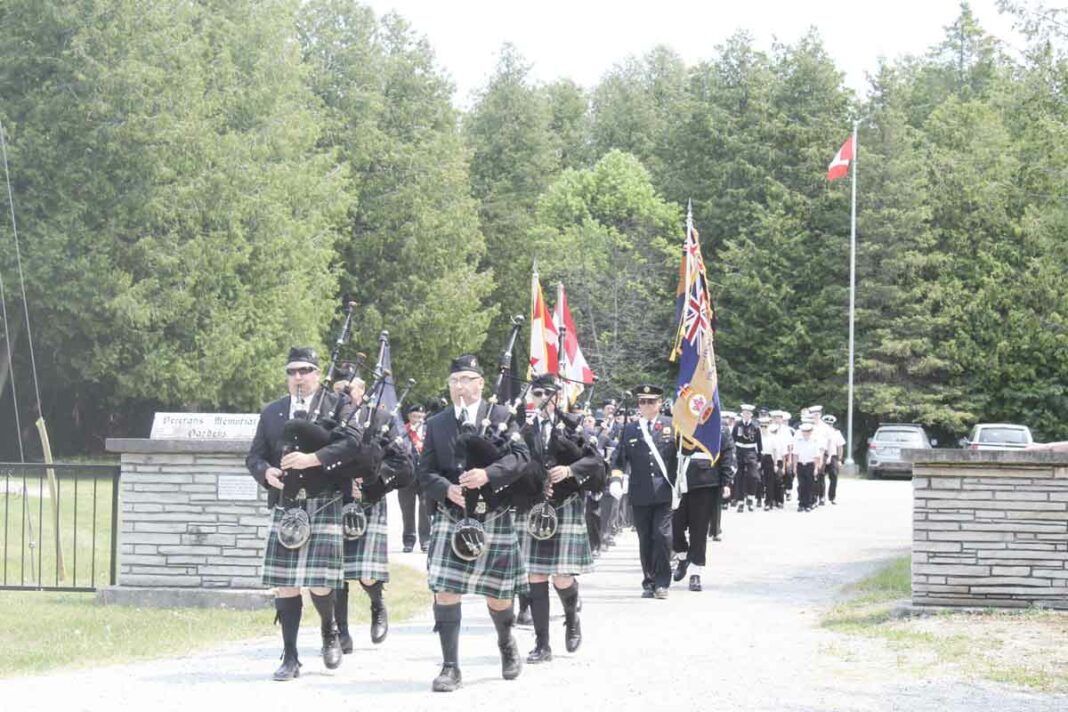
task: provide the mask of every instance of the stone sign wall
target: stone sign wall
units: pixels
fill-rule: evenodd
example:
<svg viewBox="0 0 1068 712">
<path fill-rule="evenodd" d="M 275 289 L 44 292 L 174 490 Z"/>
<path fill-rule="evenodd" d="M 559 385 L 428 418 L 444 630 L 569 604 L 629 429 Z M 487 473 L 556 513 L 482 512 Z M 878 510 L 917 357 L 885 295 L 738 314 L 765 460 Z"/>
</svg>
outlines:
<svg viewBox="0 0 1068 712">
<path fill-rule="evenodd" d="M 1017 451 L 914 450 L 908 454 L 913 461 L 914 517 L 912 571 L 912 601 L 916 605 L 1021 607 L 1038 606 L 1068 609 L 1068 453 Z"/>
<path fill-rule="evenodd" d="M 250 442 L 233 440 L 219 441 L 116 439 L 107 441 L 108 450 L 121 453 L 120 527 L 118 553 L 118 587 L 136 587 L 261 589 L 260 572 L 267 531 L 266 493 L 249 474 L 243 462 Z"/>
</svg>

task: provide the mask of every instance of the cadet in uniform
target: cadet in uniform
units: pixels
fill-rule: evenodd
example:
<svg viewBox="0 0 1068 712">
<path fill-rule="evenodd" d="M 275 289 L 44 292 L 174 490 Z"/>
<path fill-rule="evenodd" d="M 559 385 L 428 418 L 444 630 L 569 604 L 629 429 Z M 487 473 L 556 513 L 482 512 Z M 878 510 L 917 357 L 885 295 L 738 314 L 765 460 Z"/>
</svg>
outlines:
<svg viewBox="0 0 1068 712">
<path fill-rule="evenodd" d="M 794 444 L 794 455 L 796 462 L 796 470 L 798 481 L 798 511 L 812 511 L 815 500 L 814 494 L 815 478 L 816 469 L 822 461 L 823 452 L 818 442 L 814 438 L 812 421 L 806 420 L 801 423 L 798 433 L 798 438 Z"/>
<path fill-rule="evenodd" d="M 643 572 L 642 598 L 666 599 L 672 576 L 671 568 L 673 480 L 677 472 L 677 450 L 671 419 L 659 414 L 664 389 L 648 384 L 637 386 L 639 418 L 624 425 L 613 459 L 612 474 L 614 479 L 620 480 L 625 472 L 629 471 L 629 497 L 633 510 L 633 519 L 639 538 L 640 555 Z"/>
<path fill-rule="evenodd" d="M 846 441 L 841 432 L 835 425 L 837 418 L 833 415 L 828 414 L 823 416 L 822 420 L 831 430 L 829 445 L 831 456 L 827 468 L 827 476 L 829 484 L 828 498 L 832 505 L 836 504 L 837 485 L 840 466 Z"/>
<path fill-rule="evenodd" d="M 752 418 L 754 406 L 750 404 L 742 404 L 740 408 L 741 412 L 741 419 L 734 423 L 732 435 L 735 444 L 738 467 L 738 481 L 736 485 L 736 493 L 740 490 L 744 491 L 744 501 L 739 498 L 737 512 L 743 512 L 747 506 L 751 512 L 753 508 L 753 501 L 757 491 L 760 478 L 760 463 L 763 447 L 759 425 Z"/>
<path fill-rule="evenodd" d="M 461 596 L 466 593 L 484 596 L 496 630 L 504 679 L 515 679 L 521 673 L 521 661 L 512 630 L 515 620 L 513 599 L 519 593 L 528 593 L 527 577 L 507 500 L 490 506 L 486 496 L 502 496 L 507 488 L 521 477 L 530 456 L 513 423 L 507 407 L 482 400 L 483 372 L 475 355 L 465 354 L 452 361 L 448 383 L 452 404 L 427 420 L 425 445 L 417 468 L 420 487 L 439 506 L 433 518 L 427 563 L 428 584 L 435 597 L 434 617 L 443 657 L 443 668 L 431 686 L 434 691 L 450 692 L 460 687 L 462 679 L 458 662 L 458 645 L 461 620 Z M 496 461 L 485 467 L 468 468 L 462 459 L 461 430 L 466 438 L 478 430 L 497 431 L 501 425 L 515 436 Z M 485 539 L 475 559 L 461 558 L 454 546 L 454 534 L 462 532 L 459 511 L 466 517 L 480 517 Z M 468 507 L 468 489 L 483 498 L 472 512 Z"/>
</svg>

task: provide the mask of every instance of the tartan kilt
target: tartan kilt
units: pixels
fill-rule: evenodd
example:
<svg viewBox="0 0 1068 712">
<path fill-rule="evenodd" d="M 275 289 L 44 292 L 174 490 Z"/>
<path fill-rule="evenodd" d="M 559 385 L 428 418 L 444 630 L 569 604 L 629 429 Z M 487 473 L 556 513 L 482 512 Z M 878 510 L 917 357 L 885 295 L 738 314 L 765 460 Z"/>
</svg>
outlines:
<svg viewBox="0 0 1068 712">
<path fill-rule="evenodd" d="M 455 525 L 439 506 L 433 515 L 427 560 L 428 584 L 431 591 L 481 595 L 506 600 L 529 592 L 527 574 L 520 551 L 511 511 L 491 512 L 483 523 L 486 535 L 486 550 L 477 560 L 469 562 L 455 556 L 450 542 Z"/>
<path fill-rule="evenodd" d="M 537 540 L 527 530 L 525 516 L 521 529 L 517 524 L 524 561 L 530 574 L 553 575 L 566 575 L 588 573 L 593 570 L 593 561 L 585 515 L 585 496 L 580 495 L 570 497 L 565 503 L 557 507 L 558 527 L 556 534 L 547 540 Z"/>
<path fill-rule="evenodd" d="M 364 508 L 368 518 L 367 532 L 357 540 L 344 540 L 344 576 L 346 580 L 366 580 L 389 581 L 388 554 L 388 530 L 386 501 L 384 498 L 375 504 Z"/>
<path fill-rule="evenodd" d="M 340 495 L 334 492 L 307 499 L 305 506 L 310 515 L 311 532 L 308 541 L 298 549 L 292 550 L 281 545 L 278 539 L 277 530 L 284 510 L 278 506 L 273 509 L 264 558 L 262 581 L 267 586 L 280 587 L 341 588 L 343 584 L 343 555 L 341 517 L 342 504 Z"/>
</svg>

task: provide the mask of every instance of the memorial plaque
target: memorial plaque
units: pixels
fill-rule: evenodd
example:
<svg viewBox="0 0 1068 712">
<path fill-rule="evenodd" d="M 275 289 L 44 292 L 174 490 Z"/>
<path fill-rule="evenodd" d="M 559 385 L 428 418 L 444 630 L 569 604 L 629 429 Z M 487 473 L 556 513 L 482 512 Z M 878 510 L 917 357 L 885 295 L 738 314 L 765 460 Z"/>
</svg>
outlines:
<svg viewBox="0 0 1068 712">
<path fill-rule="evenodd" d="M 217 496 L 219 500 L 233 500 L 254 501 L 258 499 L 260 489 L 258 483 L 249 475 L 219 475 L 217 485 Z"/>
<path fill-rule="evenodd" d="M 259 418 L 259 414 L 195 413 L 155 413 L 150 438 L 156 440 L 250 440 L 254 437 Z"/>
</svg>

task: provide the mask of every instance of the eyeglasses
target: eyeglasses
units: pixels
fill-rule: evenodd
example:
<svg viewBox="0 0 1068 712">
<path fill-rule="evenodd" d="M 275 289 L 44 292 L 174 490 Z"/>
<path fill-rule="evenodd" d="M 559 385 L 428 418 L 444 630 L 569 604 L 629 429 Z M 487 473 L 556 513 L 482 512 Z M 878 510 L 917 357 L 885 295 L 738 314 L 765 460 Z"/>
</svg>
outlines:
<svg viewBox="0 0 1068 712">
<path fill-rule="evenodd" d="M 460 385 L 467 385 L 479 379 L 479 376 L 452 376 L 447 379 L 447 384 L 451 386 Z"/>
<path fill-rule="evenodd" d="M 545 391 L 542 389 L 535 389 L 531 391 L 531 395 L 534 397 L 542 397 L 545 395 Z"/>
<path fill-rule="evenodd" d="M 307 366 L 303 367 L 286 368 L 287 375 L 292 376 L 299 374 L 300 375 L 308 375 L 318 370 L 314 367 Z"/>
</svg>

